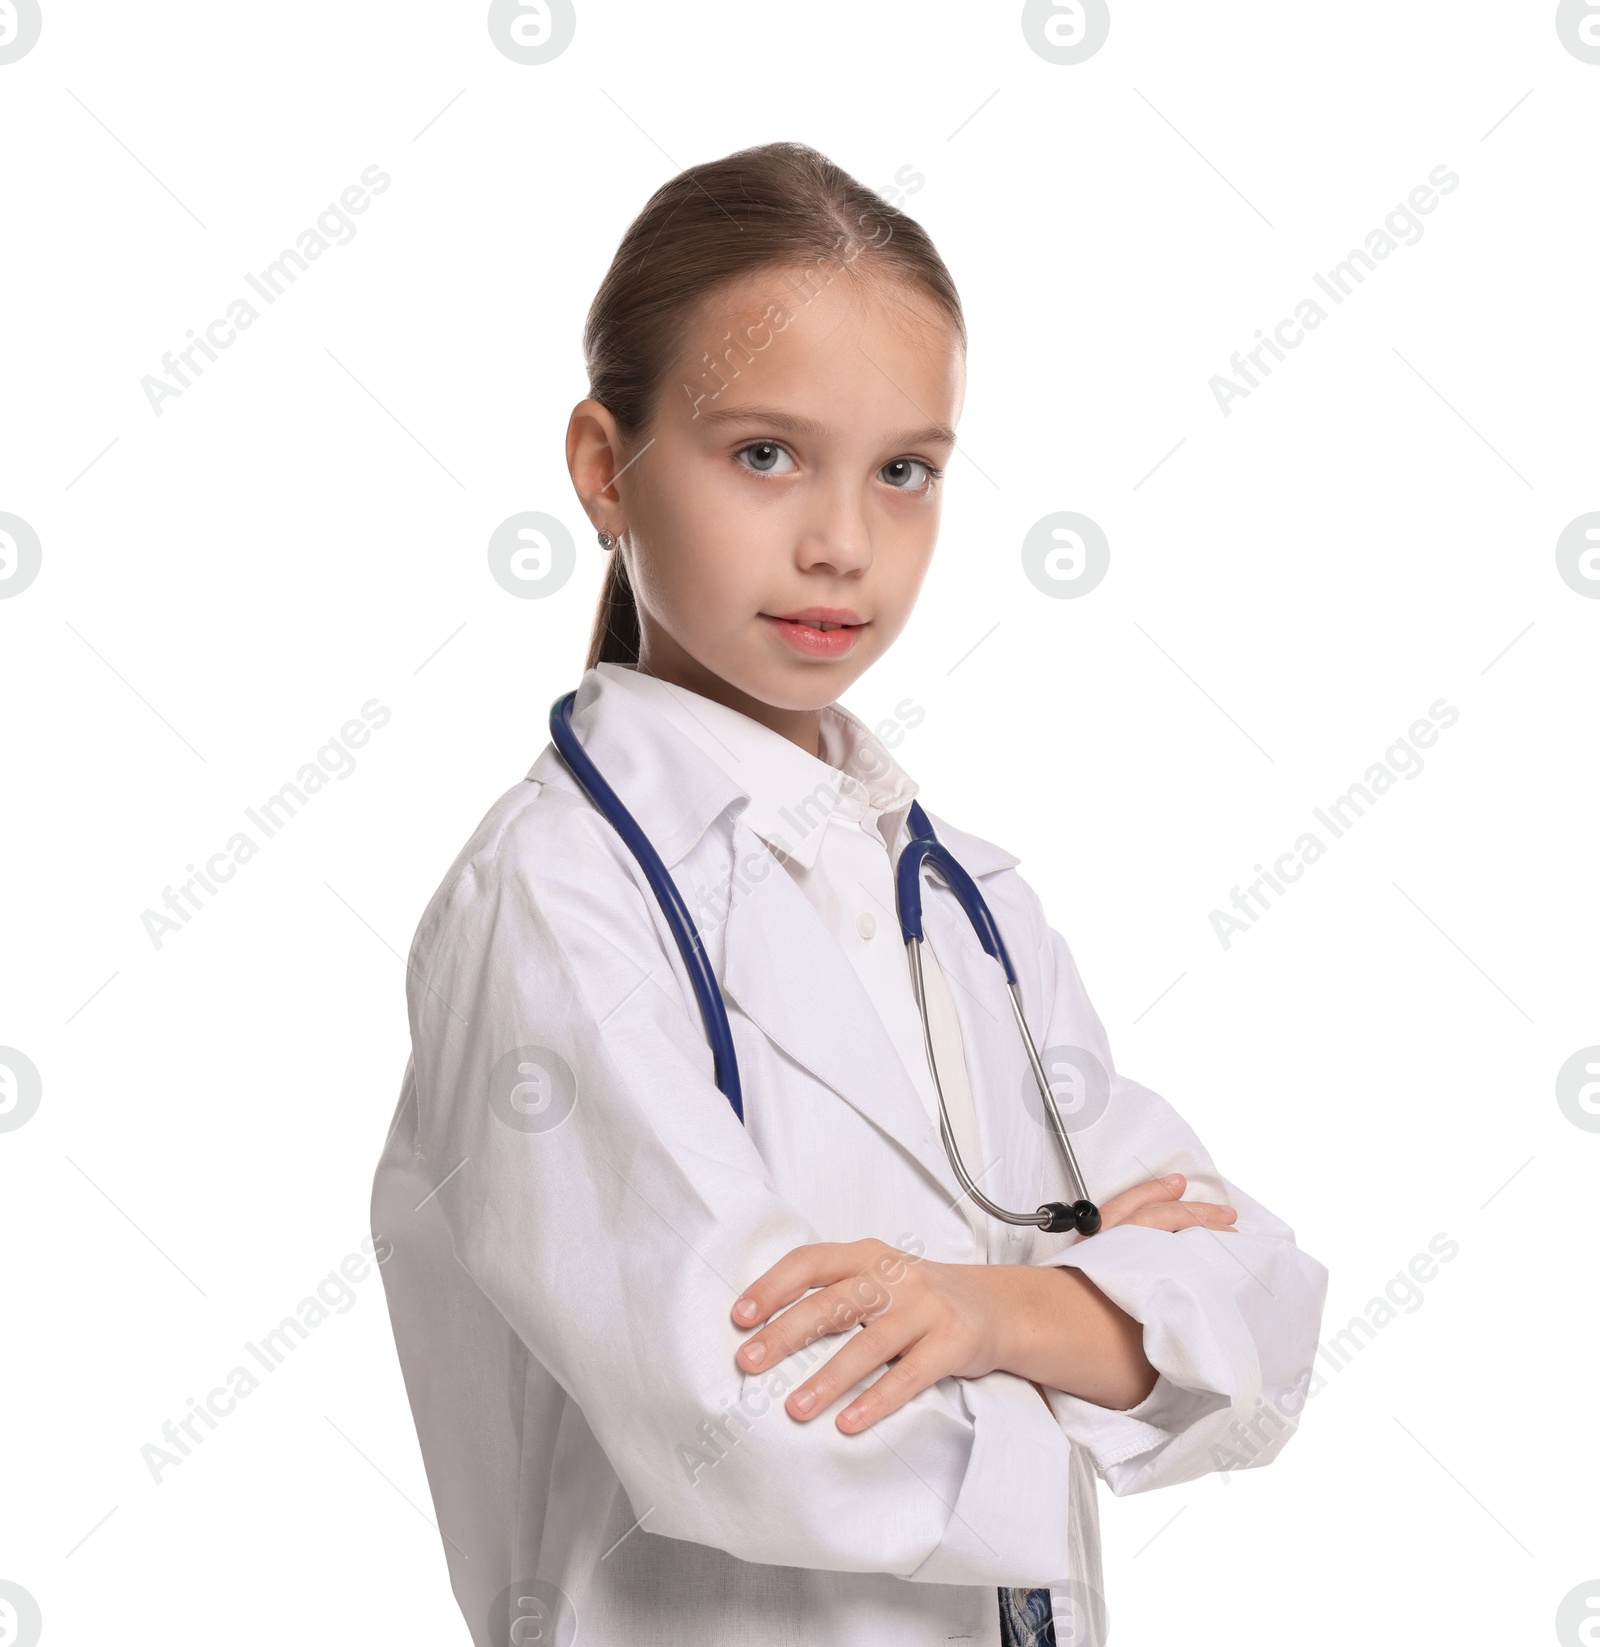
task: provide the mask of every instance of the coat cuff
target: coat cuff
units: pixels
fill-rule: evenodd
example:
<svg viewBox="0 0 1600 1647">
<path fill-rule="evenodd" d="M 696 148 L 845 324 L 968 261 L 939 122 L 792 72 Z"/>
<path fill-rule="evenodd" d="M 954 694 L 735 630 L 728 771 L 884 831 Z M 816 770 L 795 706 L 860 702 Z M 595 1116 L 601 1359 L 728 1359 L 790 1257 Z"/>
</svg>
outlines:
<svg viewBox="0 0 1600 1647">
<path fill-rule="evenodd" d="M 1263 1304 L 1270 1304 L 1273 1283 L 1293 1298 L 1294 1261 L 1285 1253 L 1263 1266 L 1271 1277 L 1255 1275 L 1246 1261 L 1263 1257 L 1245 1239 L 1202 1229 L 1172 1233 L 1122 1224 L 1070 1245 L 1035 1263 L 1078 1269 L 1114 1303 L 1143 1324 L 1143 1351 L 1159 1376 L 1149 1395 L 1129 1410 L 1107 1408 L 1064 1392 L 1048 1390 L 1045 1397 L 1064 1435 L 1088 1451 L 1098 1472 L 1118 1493 L 1188 1480 L 1213 1469 L 1207 1451 L 1230 1416 L 1249 1411 L 1263 1384 Z M 1239 1247 L 1220 1247 L 1220 1242 L 1236 1240 Z"/>
<path fill-rule="evenodd" d="M 1159 1371 L 1155 1386 L 1141 1402 L 1128 1409 L 1111 1409 L 1062 1391 L 1045 1387 L 1046 1400 L 1063 1433 L 1073 1444 L 1087 1449 L 1098 1473 L 1153 1451 L 1207 1412 L 1227 1402 L 1215 1395 L 1182 1388 Z"/>
<path fill-rule="evenodd" d="M 1076 1575 L 1070 1570 L 1071 1496 L 1070 1448 L 1066 1437 L 1030 1383 L 1003 1371 L 957 1382 L 973 1426 L 971 1453 L 942 1541 L 909 1577 L 913 1581 L 969 1585 L 980 1580 L 998 1585 L 1036 1587 L 1061 1586 Z"/>
</svg>

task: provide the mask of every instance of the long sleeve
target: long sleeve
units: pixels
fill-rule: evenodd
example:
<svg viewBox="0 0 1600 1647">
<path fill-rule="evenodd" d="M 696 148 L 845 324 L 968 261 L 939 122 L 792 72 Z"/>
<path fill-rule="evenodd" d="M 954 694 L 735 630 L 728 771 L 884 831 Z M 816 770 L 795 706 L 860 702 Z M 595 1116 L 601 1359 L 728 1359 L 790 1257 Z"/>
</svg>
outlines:
<svg viewBox="0 0 1600 1647">
<path fill-rule="evenodd" d="M 1109 1083 L 1104 1113 L 1070 1135 L 1093 1197 L 1100 1202 L 1142 1181 L 1180 1170 L 1187 1178 L 1184 1198 L 1227 1203 L 1237 1211 L 1236 1233 L 1196 1228 L 1175 1233 L 1122 1224 L 1089 1238 L 1043 1237 L 1034 1262 L 1078 1268 L 1111 1300 L 1143 1324 L 1143 1351 L 1158 1373 L 1156 1386 L 1138 1406 L 1121 1412 L 1054 1390 L 1046 1397 L 1066 1436 L 1089 1450 L 1099 1474 L 1119 1496 L 1183 1482 L 1211 1472 L 1265 1465 L 1275 1458 L 1295 1430 L 1317 1344 L 1328 1279 L 1325 1267 L 1297 1246 L 1292 1228 L 1220 1173 L 1195 1132 L 1164 1098 L 1116 1072 L 1104 1031 L 1064 940 L 1047 926 L 1043 957 L 1047 1012 L 1045 1046 L 1079 1048 L 1101 1064 Z"/>
<path fill-rule="evenodd" d="M 759 1153 L 715 1084 L 696 1005 L 656 910 L 599 820 L 550 792 L 533 805 L 563 807 L 561 821 L 530 830 L 524 814 L 463 858 L 425 917 L 412 950 L 408 987 L 419 1114 L 416 1149 L 427 1158 L 458 1263 L 577 1406 L 649 1532 L 714 1546 L 750 1562 L 896 1575 L 939 1584 L 1058 1584 L 1068 1580 L 1069 1441 L 1026 1383 L 1008 1374 L 941 1381 L 863 1435 L 843 1436 L 828 1415 L 800 1425 L 782 1408 L 784 1394 L 805 1375 L 794 1356 L 758 1377 L 742 1373 L 733 1358 L 744 1337 L 728 1316 L 738 1292 L 792 1248 L 819 1238 L 807 1219 L 777 1192 Z"/>
</svg>

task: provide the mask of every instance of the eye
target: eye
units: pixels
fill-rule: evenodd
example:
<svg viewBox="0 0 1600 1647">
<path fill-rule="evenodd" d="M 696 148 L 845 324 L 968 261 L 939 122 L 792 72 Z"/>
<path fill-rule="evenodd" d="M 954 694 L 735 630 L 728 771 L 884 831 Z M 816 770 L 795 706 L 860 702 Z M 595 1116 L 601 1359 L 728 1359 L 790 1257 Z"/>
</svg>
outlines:
<svg viewBox="0 0 1600 1647">
<path fill-rule="evenodd" d="M 922 490 L 942 473 L 925 461 L 904 456 L 885 465 L 878 473 L 885 482 L 896 489 Z M 916 478 L 919 471 L 922 479 Z"/>
<path fill-rule="evenodd" d="M 745 465 L 757 473 L 767 474 L 788 472 L 781 466 L 781 461 L 786 461 L 792 468 L 793 460 L 786 450 L 774 442 L 760 441 L 741 448 L 735 456 L 745 461 Z"/>
</svg>

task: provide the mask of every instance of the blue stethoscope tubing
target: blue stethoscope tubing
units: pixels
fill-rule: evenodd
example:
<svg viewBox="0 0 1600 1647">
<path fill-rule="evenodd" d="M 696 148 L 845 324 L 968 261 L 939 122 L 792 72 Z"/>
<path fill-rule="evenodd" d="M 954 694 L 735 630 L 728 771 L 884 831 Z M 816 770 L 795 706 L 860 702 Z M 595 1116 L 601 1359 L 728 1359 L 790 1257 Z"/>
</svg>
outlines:
<svg viewBox="0 0 1600 1647">
<path fill-rule="evenodd" d="M 896 873 L 896 907 L 910 962 L 914 993 L 923 1027 L 925 1049 L 937 1096 L 944 1149 L 961 1187 L 984 1211 L 1012 1225 L 1033 1225 L 1053 1234 L 1073 1228 L 1086 1237 L 1100 1229 L 1100 1212 L 1090 1199 L 1067 1131 L 1022 1010 L 1016 974 L 992 914 L 974 881 L 937 837 L 921 805 L 913 802 L 907 815 L 911 839 L 899 858 Z M 931 1038 L 922 970 L 922 872 L 926 866 L 936 870 L 966 913 L 983 948 L 1003 969 L 1012 1008 L 1050 1128 L 1066 1165 L 1075 1201 L 1046 1203 L 1031 1213 L 1015 1213 L 987 1199 L 966 1169 L 949 1118 Z M 695 923 L 672 878 L 641 827 L 584 750 L 570 723 L 576 691 L 558 698 L 550 710 L 549 727 L 554 748 L 585 795 L 615 829 L 641 867 L 673 933 L 697 999 L 713 1059 L 715 1081 L 743 1125 L 744 1111 L 738 1064 L 723 996 Z"/>
</svg>

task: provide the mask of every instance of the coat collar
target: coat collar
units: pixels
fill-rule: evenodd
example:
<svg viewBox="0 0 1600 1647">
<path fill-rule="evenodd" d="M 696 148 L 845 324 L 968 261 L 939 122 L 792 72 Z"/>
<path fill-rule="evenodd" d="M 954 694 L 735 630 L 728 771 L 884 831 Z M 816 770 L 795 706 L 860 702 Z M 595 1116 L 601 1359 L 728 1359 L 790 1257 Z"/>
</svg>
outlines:
<svg viewBox="0 0 1600 1647">
<path fill-rule="evenodd" d="M 606 669 L 592 668 L 583 675 L 576 693 L 571 722 L 585 748 L 645 830 L 668 869 L 676 867 L 724 810 L 738 802 L 741 815 L 749 808 L 750 793 L 661 714 L 642 711 L 638 694 Z M 939 837 L 974 878 L 1017 865 L 1021 859 L 995 844 L 957 828 L 926 808 Z M 546 747 L 526 777 L 540 781 L 565 770 L 551 745 Z M 862 722 L 837 702 L 826 710 L 871 735 Z M 918 791 L 911 782 L 904 797 L 907 803 Z"/>
<path fill-rule="evenodd" d="M 672 724 L 600 670 L 591 668 L 582 676 L 575 697 L 570 723 L 587 753 L 643 829 L 669 871 L 691 851 L 718 816 L 732 804 L 749 800 L 745 791 Z M 573 782 L 553 745 L 547 745 L 526 777 L 537 782 L 558 775 Z"/>
<path fill-rule="evenodd" d="M 882 839 L 895 840 L 919 788 L 866 723 L 835 701 L 820 712 L 821 756 L 809 754 L 792 741 L 725 704 L 621 664 L 605 663 L 597 667 L 610 688 L 643 698 L 642 713 L 662 715 L 738 784 L 749 798 L 740 819 L 783 859 L 808 870 L 814 866 L 830 821 L 835 817 L 874 831 Z"/>
<path fill-rule="evenodd" d="M 901 1059 L 853 967 L 804 893 L 741 818 L 749 793 L 644 700 L 592 668 L 578 687 L 571 722 L 587 752 L 644 830 L 670 871 L 687 855 L 722 812 L 735 806 L 733 865 L 766 868 L 730 877 L 724 935 L 724 991 L 757 1028 L 916 1160 L 956 1204 L 960 1193 L 934 1126 Z M 965 1047 L 978 1045 L 973 1017 L 993 980 L 979 980 L 978 967 L 992 968 L 949 891 L 930 877 L 925 883 L 925 928 L 942 966 L 962 986 L 952 990 Z M 1016 865 L 1019 858 L 930 814 L 938 835 L 974 878 Z M 553 747 L 547 747 L 527 776 L 548 780 L 566 771 Z"/>
</svg>

